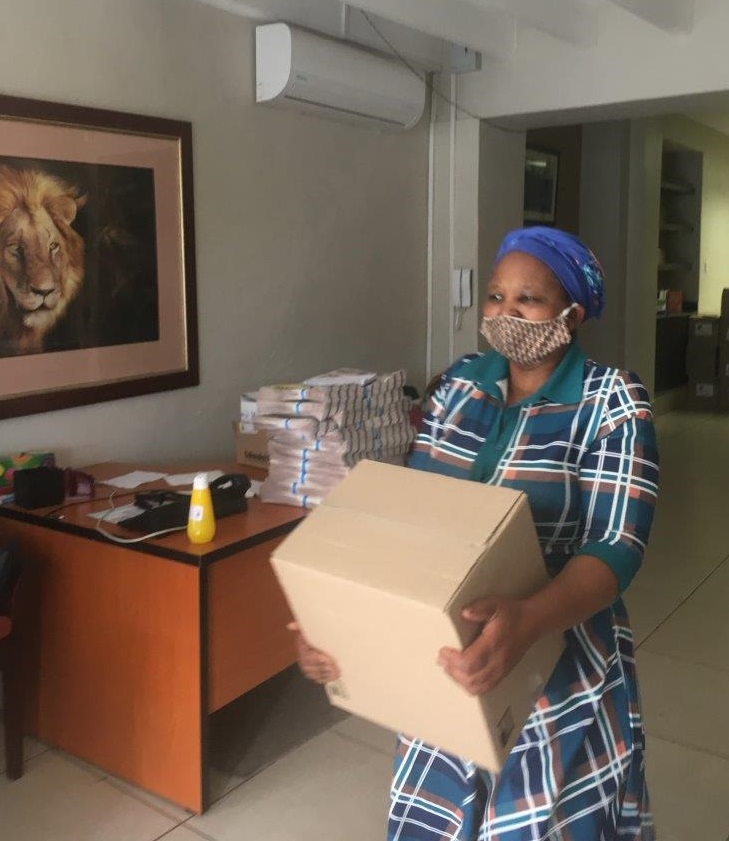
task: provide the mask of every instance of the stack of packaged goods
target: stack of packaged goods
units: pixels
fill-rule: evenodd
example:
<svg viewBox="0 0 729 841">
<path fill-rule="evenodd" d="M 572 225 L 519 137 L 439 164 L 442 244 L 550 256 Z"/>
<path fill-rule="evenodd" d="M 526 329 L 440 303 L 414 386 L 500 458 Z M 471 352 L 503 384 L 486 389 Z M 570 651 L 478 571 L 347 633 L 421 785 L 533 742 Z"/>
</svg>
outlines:
<svg viewBox="0 0 729 841">
<path fill-rule="evenodd" d="M 362 459 L 402 464 L 416 434 L 409 420 L 410 399 L 402 395 L 406 376 L 403 370 L 381 375 L 342 368 L 298 384 L 265 386 L 258 390 L 255 425 L 269 433 L 269 472 L 261 488 L 262 501 L 313 507 Z"/>
</svg>

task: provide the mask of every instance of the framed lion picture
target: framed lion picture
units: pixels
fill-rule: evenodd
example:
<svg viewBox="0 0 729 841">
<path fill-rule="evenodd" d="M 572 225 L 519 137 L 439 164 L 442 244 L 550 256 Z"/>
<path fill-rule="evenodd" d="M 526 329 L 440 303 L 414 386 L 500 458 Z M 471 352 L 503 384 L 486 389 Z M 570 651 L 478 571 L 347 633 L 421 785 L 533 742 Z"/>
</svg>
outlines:
<svg viewBox="0 0 729 841">
<path fill-rule="evenodd" d="M 199 384 L 196 309 L 191 130 L 189 123 L 101 110 L 0 96 L 0 419 Z"/>
</svg>

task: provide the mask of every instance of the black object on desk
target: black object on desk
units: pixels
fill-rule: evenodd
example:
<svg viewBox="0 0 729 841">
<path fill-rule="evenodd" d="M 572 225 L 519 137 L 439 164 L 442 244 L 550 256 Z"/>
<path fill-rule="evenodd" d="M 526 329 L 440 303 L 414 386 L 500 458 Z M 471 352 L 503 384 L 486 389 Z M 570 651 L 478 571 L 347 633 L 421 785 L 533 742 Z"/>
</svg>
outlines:
<svg viewBox="0 0 729 841">
<path fill-rule="evenodd" d="M 190 495 L 164 489 L 135 494 L 135 505 L 146 509 L 143 513 L 120 521 L 118 525 L 133 531 L 147 533 L 185 527 L 188 520 L 190 504 Z M 247 508 L 246 493 L 250 487 L 250 479 L 244 474 L 226 474 L 210 483 L 210 487 L 215 518 L 219 519 L 234 514 L 244 512 Z"/>
<path fill-rule="evenodd" d="M 64 473 L 62 469 L 53 467 L 39 467 L 15 471 L 13 475 L 13 481 L 14 503 L 20 507 L 30 510 L 60 504 L 64 499 Z"/>
</svg>

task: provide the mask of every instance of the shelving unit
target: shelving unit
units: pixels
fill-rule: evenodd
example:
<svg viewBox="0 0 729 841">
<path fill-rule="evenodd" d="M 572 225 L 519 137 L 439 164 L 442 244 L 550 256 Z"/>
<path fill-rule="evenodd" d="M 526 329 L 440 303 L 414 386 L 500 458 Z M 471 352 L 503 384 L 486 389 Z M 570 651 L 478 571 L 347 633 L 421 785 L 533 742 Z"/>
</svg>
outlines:
<svg viewBox="0 0 729 841">
<path fill-rule="evenodd" d="M 659 257 L 657 265 L 657 290 L 668 288 L 681 290 L 686 310 L 694 309 L 698 301 L 699 267 L 700 257 L 701 191 L 703 160 L 703 153 L 666 142 L 663 149 L 660 206 L 659 233 Z"/>
<path fill-rule="evenodd" d="M 679 313 L 666 313 L 657 315 L 655 387 L 657 392 L 663 392 L 683 386 L 687 380 L 685 359 L 688 334 L 688 315 L 697 308 L 699 292 L 701 213 L 701 199 L 703 168 L 703 156 L 701 152 L 665 142 L 663 150 L 660 190 L 660 206 L 658 256 L 656 269 L 657 283 L 657 295 L 663 289 L 680 290 L 683 296 L 683 311 Z"/>
</svg>

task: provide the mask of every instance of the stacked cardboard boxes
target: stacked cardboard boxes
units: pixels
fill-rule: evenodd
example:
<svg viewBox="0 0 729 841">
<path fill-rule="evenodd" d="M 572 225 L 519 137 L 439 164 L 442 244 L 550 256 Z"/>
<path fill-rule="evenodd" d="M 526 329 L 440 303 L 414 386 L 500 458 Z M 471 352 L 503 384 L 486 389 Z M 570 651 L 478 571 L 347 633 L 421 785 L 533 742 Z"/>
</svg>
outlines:
<svg viewBox="0 0 729 841">
<path fill-rule="evenodd" d="M 696 315 L 690 317 L 687 356 L 687 369 L 689 381 L 688 392 L 688 408 L 698 411 L 716 411 L 719 407 L 719 380 L 718 376 L 720 317 L 712 315 Z"/>
<path fill-rule="evenodd" d="M 239 421 L 233 421 L 233 428 L 237 463 L 256 467 L 267 468 L 269 463 L 268 446 L 269 434 L 264 430 L 256 428 L 255 421 L 257 410 L 257 393 L 244 393 L 240 400 L 241 412 Z"/>
</svg>

